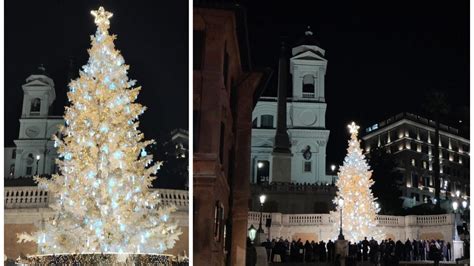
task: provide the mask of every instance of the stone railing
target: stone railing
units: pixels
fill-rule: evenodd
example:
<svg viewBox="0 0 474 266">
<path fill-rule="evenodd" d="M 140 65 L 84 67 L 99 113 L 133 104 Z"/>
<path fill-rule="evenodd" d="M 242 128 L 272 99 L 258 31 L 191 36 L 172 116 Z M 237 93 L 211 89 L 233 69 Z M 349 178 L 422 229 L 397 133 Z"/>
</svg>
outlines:
<svg viewBox="0 0 474 266">
<path fill-rule="evenodd" d="M 415 219 L 415 224 L 418 225 L 442 225 L 451 224 L 452 222 L 452 218 L 449 216 L 444 214 L 442 215 L 434 215 L 416 216 Z"/>
<path fill-rule="evenodd" d="M 315 214 L 301 215 L 296 214 L 294 215 L 288 215 L 288 224 L 291 225 L 317 225 L 322 224 L 328 222 L 323 219 L 323 215 L 319 214 Z"/>
<path fill-rule="evenodd" d="M 174 204 L 177 208 L 179 210 L 187 210 L 189 207 L 189 194 L 187 190 L 183 190 L 161 189 L 156 189 L 159 193 L 162 203 L 166 205 L 170 204 Z"/>
<path fill-rule="evenodd" d="M 294 193 L 303 192 L 321 192 L 325 191 L 326 192 L 335 193 L 336 187 L 332 184 L 321 184 L 299 183 L 287 183 L 273 182 L 269 184 L 261 184 L 259 185 L 255 184 L 251 184 L 251 190 L 254 192 L 258 191 L 263 192 L 290 192 Z"/>
<path fill-rule="evenodd" d="M 248 219 L 251 224 L 258 224 L 260 221 L 260 212 L 249 212 L 248 215 Z M 265 224 L 267 218 L 272 218 L 271 213 L 262 213 L 262 223 Z"/>
<path fill-rule="evenodd" d="M 41 208 L 47 208 L 51 197 L 47 191 L 40 189 L 36 186 L 24 186 L 22 187 L 5 187 L 4 191 L 5 205 L 5 209 Z M 189 196 L 188 191 L 184 190 L 160 189 L 155 189 L 159 192 L 160 198 L 163 204 L 174 204 L 177 208 L 179 210 L 187 211 L 189 204 Z"/>
<path fill-rule="evenodd" d="M 38 188 L 37 186 L 27 187 L 4 187 L 4 195 L 5 205 L 4 205 L 6 209 L 21 208 L 43 208 L 48 206 L 49 198 L 48 192 Z"/>
<path fill-rule="evenodd" d="M 381 215 L 377 215 L 376 219 L 377 219 L 378 224 L 382 226 L 405 226 L 405 217 L 401 216 L 395 216 Z"/>
<path fill-rule="evenodd" d="M 379 226 L 390 227 L 403 227 L 413 225 L 424 226 L 422 225 L 431 226 L 452 224 L 453 220 L 452 214 L 444 214 L 442 215 L 431 215 L 409 216 L 400 216 L 378 215 L 376 216 Z M 336 218 L 333 217 L 329 214 L 292 214 L 270 213 L 263 213 L 263 222 L 265 222 L 267 218 L 272 218 L 272 225 L 292 226 L 303 225 L 303 226 L 324 225 L 329 225 L 334 223 Z M 260 212 L 248 212 L 248 220 L 249 224 L 259 224 Z"/>
</svg>

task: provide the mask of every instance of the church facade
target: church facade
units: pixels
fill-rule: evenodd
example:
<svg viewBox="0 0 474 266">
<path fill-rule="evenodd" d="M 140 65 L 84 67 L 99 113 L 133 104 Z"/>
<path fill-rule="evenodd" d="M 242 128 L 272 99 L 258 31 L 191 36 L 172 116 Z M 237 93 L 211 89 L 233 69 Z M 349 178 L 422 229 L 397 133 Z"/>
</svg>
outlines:
<svg viewBox="0 0 474 266">
<path fill-rule="evenodd" d="M 59 116 L 51 116 L 50 112 L 52 105 L 56 98 L 54 83 L 52 79 L 46 74 L 44 67 L 40 66 L 37 72 L 29 76 L 22 88 L 24 93 L 21 118 L 19 119 L 20 123 L 19 137 L 14 142 L 16 147 L 6 147 L 4 150 L 4 178 L 14 178 L 56 173 L 58 169 L 55 163 L 57 156 L 56 150 L 52 136 L 58 132 L 60 126 L 64 124 L 63 118 Z"/>
<path fill-rule="evenodd" d="M 333 177 L 326 175 L 326 148 L 330 132 L 326 127 L 325 119 L 327 104 L 325 100 L 325 76 L 328 60 L 324 57 L 325 51 L 319 45 L 309 28 L 305 33 L 304 38 L 295 45 L 282 63 L 290 63 L 283 71 L 280 63 L 279 80 L 279 87 L 283 86 L 286 91 L 286 130 L 289 138 L 290 164 L 288 165 L 291 171 L 281 178 L 276 178 L 276 164 L 280 162 L 274 162 L 276 155 L 274 151 L 277 128 L 277 121 L 279 113 L 278 102 L 278 97 L 272 96 L 264 96 L 260 98 L 252 114 L 253 123 L 251 145 L 251 165 L 250 182 L 254 184 L 262 184 L 274 182 L 295 183 L 325 184 L 334 182 Z M 286 79 L 291 75 L 291 80 Z"/>
</svg>

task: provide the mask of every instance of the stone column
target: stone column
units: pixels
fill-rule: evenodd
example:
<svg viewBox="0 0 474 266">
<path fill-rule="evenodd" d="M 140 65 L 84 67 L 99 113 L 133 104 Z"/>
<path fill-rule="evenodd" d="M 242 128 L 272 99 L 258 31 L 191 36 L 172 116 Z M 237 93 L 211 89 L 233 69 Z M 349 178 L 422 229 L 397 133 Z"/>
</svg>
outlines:
<svg viewBox="0 0 474 266">
<path fill-rule="evenodd" d="M 291 182 L 291 157 L 290 142 L 287 130 L 287 90 L 289 70 L 289 55 L 286 47 L 284 43 L 282 43 L 281 51 L 279 61 L 278 84 L 278 101 L 277 126 L 272 157 L 272 171 L 271 182 L 284 182 L 288 183 Z"/>
</svg>

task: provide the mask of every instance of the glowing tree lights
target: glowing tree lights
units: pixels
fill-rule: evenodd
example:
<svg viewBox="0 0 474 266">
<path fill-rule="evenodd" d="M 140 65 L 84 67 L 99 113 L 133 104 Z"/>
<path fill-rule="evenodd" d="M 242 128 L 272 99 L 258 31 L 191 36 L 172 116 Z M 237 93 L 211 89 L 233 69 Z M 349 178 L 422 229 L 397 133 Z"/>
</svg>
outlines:
<svg viewBox="0 0 474 266">
<path fill-rule="evenodd" d="M 380 230 L 376 227 L 376 214 L 379 210 L 370 188 L 374 182 L 371 178 L 372 170 L 371 172 L 360 147 L 360 142 L 357 137 L 359 127 L 353 122 L 348 125 L 351 135 L 347 152 L 343 165 L 339 168 L 338 179 L 336 183 L 338 190 L 336 197 L 334 201 L 337 207 L 337 212 L 333 212 L 333 215 L 338 218 L 334 220 L 339 222 L 340 216 L 340 208 L 342 208 L 342 228 L 345 239 L 351 241 L 361 241 L 366 237 L 380 240 L 384 237 Z M 344 204 L 337 204 L 342 197 Z M 339 229 L 339 223 L 335 223 L 335 228 Z"/>
<path fill-rule="evenodd" d="M 57 162 L 61 170 L 61 175 L 55 175 L 49 180 L 37 178 L 40 186 L 48 189 L 54 196 L 54 202 L 50 205 L 55 211 L 54 217 L 45 223 L 41 230 L 32 234 L 20 234 L 20 241 L 33 241 L 37 243 L 40 253 L 97 253 L 101 252 L 136 253 L 161 253 L 173 246 L 181 233 L 175 222 L 171 221 L 170 214 L 176 209 L 171 206 L 161 206 L 157 192 L 150 192 L 149 187 L 161 163 L 152 165 L 152 156 L 147 153 L 145 148 L 154 141 L 143 141 L 144 136 L 138 129 L 138 116 L 146 110 L 141 104 L 134 103 L 141 87 L 132 88 L 136 82 L 127 78 L 128 65 L 124 64 L 124 60 L 119 51 L 115 49 L 113 41 L 117 37 L 108 33 L 111 15 L 101 7 L 96 11 L 92 11 L 98 31 L 91 38 L 92 47 L 88 50 L 90 57 L 88 63 L 83 68 L 78 79 L 71 81 L 68 96 L 71 105 L 66 108 L 64 118 L 67 125 L 60 129 L 61 138 L 54 137 L 60 158 Z"/>
</svg>

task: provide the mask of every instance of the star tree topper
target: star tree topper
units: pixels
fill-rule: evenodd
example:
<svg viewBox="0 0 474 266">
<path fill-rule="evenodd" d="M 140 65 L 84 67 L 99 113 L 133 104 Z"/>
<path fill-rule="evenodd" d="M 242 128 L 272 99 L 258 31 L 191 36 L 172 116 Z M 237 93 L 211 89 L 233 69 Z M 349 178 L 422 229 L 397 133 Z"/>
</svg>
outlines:
<svg viewBox="0 0 474 266">
<path fill-rule="evenodd" d="M 352 123 L 348 125 L 349 130 L 351 134 L 351 137 L 357 137 L 359 128 L 361 128 L 358 125 L 353 122 Z"/>
<path fill-rule="evenodd" d="M 109 20 L 113 15 L 113 13 L 106 11 L 102 6 L 97 10 L 92 10 L 91 13 L 95 18 L 94 23 L 98 26 L 100 30 L 104 31 L 108 29 L 110 24 L 110 20 Z"/>
</svg>

